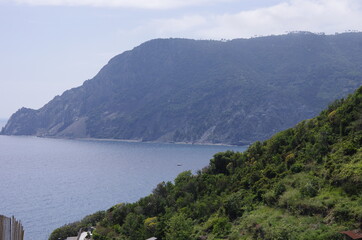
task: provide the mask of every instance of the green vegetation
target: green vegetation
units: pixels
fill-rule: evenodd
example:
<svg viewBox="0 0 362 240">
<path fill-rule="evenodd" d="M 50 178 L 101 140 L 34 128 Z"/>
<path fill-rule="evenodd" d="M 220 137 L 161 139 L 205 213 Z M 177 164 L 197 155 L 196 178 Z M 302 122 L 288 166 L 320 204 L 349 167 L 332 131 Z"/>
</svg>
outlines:
<svg viewBox="0 0 362 240">
<path fill-rule="evenodd" d="M 229 151 L 215 154 L 208 167 L 201 170 L 194 175 L 189 171 L 179 174 L 174 182 L 161 183 L 154 189 L 152 194 L 134 203 L 119 204 L 107 210 L 103 218 L 97 222 L 93 240 L 137 240 L 155 236 L 159 239 L 171 240 L 204 239 L 324 239 L 343 239 L 339 231 L 358 228 L 362 219 L 362 87 L 346 99 L 334 102 L 316 118 L 304 121 L 292 128 L 277 134 L 267 141 L 254 143 L 243 153 Z M 52 234 L 51 240 L 57 239 L 59 233 L 67 228 L 61 228 Z"/>
<path fill-rule="evenodd" d="M 94 226 L 105 217 L 105 212 L 103 211 L 99 211 L 91 215 L 87 216 L 80 221 L 65 225 L 61 227 L 54 230 L 49 238 L 54 240 L 65 239 L 70 236 L 77 236 L 78 233 L 80 229 L 85 229 Z"/>
</svg>

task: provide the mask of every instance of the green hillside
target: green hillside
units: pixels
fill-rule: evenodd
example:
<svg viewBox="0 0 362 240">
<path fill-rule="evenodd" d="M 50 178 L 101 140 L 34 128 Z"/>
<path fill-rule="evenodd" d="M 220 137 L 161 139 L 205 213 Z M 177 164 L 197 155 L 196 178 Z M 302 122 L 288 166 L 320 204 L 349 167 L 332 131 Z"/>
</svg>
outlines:
<svg viewBox="0 0 362 240">
<path fill-rule="evenodd" d="M 92 225 L 97 227 L 92 238 L 96 240 L 139 240 L 154 236 L 159 239 L 174 240 L 205 239 L 342 239 L 340 231 L 359 228 L 362 221 L 362 87 L 344 100 L 339 100 L 333 103 L 316 118 L 306 120 L 287 130 L 280 132 L 265 142 L 256 142 L 243 153 L 227 152 L 215 154 L 209 165 L 194 175 L 189 172 L 182 172 L 173 182 L 161 183 L 154 189 L 152 194 L 134 203 L 119 204 L 104 212 L 99 212 L 86 218 L 80 222 L 68 225 L 54 231 L 50 238 L 52 240 L 77 232 L 78 228 Z M 93 194 L 97 194 L 96 188 Z"/>
</svg>

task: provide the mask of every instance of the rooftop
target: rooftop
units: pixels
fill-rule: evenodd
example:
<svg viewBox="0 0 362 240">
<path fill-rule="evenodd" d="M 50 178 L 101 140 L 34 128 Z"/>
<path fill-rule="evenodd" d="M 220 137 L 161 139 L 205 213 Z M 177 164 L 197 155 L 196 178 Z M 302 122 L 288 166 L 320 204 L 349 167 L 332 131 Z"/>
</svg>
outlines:
<svg viewBox="0 0 362 240">
<path fill-rule="evenodd" d="M 353 239 L 362 239 L 362 231 L 357 229 L 358 230 L 345 231 L 341 232 L 341 233 L 346 235 Z"/>
</svg>

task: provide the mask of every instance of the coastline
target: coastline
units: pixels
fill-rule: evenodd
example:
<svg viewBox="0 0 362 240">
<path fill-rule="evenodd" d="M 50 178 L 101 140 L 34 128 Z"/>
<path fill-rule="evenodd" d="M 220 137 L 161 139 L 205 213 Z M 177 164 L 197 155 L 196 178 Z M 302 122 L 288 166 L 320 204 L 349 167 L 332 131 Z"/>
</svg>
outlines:
<svg viewBox="0 0 362 240">
<path fill-rule="evenodd" d="M 246 147 L 250 145 L 250 144 L 235 145 L 224 143 L 214 143 L 204 142 L 206 143 L 200 142 L 174 142 L 154 141 L 146 141 L 131 139 L 121 139 L 103 138 L 58 138 L 61 139 L 71 139 L 78 140 L 97 141 L 123 142 L 136 143 L 156 143 L 169 144 L 188 145 L 192 145 L 211 146 L 225 146 L 242 147 Z M 57 138 L 59 137 L 55 137 L 53 138 Z"/>
<path fill-rule="evenodd" d="M 185 142 L 163 141 L 144 141 L 140 139 L 124 139 L 106 138 L 78 137 L 67 137 L 55 136 L 33 135 L 13 135 L 1 134 L 1 132 L 0 131 L 0 135 L 7 136 L 21 136 L 36 137 L 40 138 L 59 139 L 75 140 L 94 141 L 101 141 L 118 142 L 139 143 L 155 143 L 170 144 L 187 145 L 191 145 L 212 146 L 220 146 L 241 147 L 246 147 L 251 146 L 252 142 L 237 144 L 222 143 L 200 142 Z"/>
<path fill-rule="evenodd" d="M 177 142 L 157 141 L 146 141 L 134 139 L 123 139 L 103 138 L 95 138 L 87 137 L 83 138 L 75 137 L 76 138 L 68 137 L 47 136 L 23 135 L 26 136 L 32 136 L 42 138 L 64 139 L 73 140 L 97 141 L 121 142 L 136 143 L 155 143 L 170 144 L 187 145 L 191 145 L 212 146 L 223 146 L 242 147 L 246 147 L 250 146 L 251 143 L 246 144 L 236 145 L 225 143 L 219 143 L 199 142 Z M 13 135 L 8 135 L 11 136 Z"/>
</svg>

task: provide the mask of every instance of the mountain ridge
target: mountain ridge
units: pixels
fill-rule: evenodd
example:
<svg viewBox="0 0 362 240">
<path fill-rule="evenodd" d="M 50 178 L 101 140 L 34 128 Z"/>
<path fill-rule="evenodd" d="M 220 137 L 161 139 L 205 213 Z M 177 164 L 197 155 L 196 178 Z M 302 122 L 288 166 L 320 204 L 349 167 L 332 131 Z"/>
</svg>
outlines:
<svg viewBox="0 0 362 240">
<path fill-rule="evenodd" d="M 83 85 L 66 91 L 55 98 L 38 110 L 23 108 L 12 115 L 7 125 L 2 129 L 1 134 L 12 135 L 32 135 L 48 137 L 58 137 L 79 138 L 86 137 L 168 142 L 244 144 L 268 138 L 274 133 L 292 126 L 303 119 L 313 117 L 330 102 L 351 92 L 362 83 L 362 74 L 359 67 L 362 62 L 362 33 L 355 33 L 332 35 L 320 35 L 308 33 L 300 33 L 250 39 L 236 39 L 225 42 L 219 41 L 179 39 L 159 39 L 151 40 L 112 58 L 93 79 L 85 81 Z"/>
</svg>

